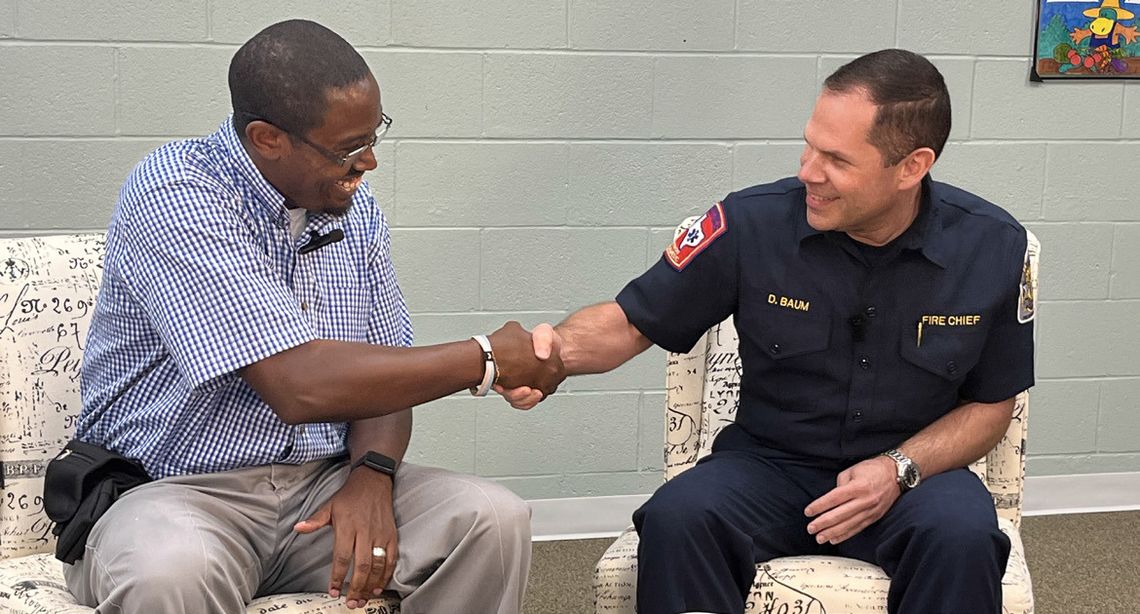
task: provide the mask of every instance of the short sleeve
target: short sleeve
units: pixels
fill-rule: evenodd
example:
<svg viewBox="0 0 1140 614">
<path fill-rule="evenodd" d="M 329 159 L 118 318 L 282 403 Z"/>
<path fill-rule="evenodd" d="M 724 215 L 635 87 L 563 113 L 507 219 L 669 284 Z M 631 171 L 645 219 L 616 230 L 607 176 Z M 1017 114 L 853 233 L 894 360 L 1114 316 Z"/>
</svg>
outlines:
<svg viewBox="0 0 1140 614">
<path fill-rule="evenodd" d="M 718 203 L 703 215 L 695 219 L 667 248 L 661 259 L 646 272 L 626 285 L 616 298 L 630 323 L 655 344 L 671 352 L 688 352 L 704 332 L 733 313 L 737 305 L 738 265 L 737 246 L 739 231 L 733 227 L 732 207 L 726 200 L 724 204 Z"/>
<path fill-rule="evenodd" d="M 407 347 L 413 344 L 413 330 L 405 301 L 399 286 L 391 257 L 391 242 L 390 233 L 384 216 L 380 213 L 380 229 L 379 236 L 369 251 L 369 273 L 373 299 L 373 306 L 370 314 L 368 334 L 369 342 L 382 345 Z"/>
<path fill-rule="evenodd" d="M 1007 288 L 982 350 L 981 358 L 968 375 L 960 391 L 963 399 L 986 403 L 996 403 L 1010 398 L 1034 385 L 1034 367 L 1033 363 L 1034 345 L 1033 338 L 1036 285 L 1035 275 L 1037 251 L 1023 230 L 1018 240 L 1012 240 L 1005 266 L 1009 269 Z M 1023 288 L 1030 288 L 1028 296 Z"/>
<path fill-rule="evenodd" d="M 235 197 L 212 187 L 182 181 L 156 188 L 142 195 L 114 238 L 120 245 L 107 247 L 119 260 L 115 268 L 122 272 L 122 282 L 142 307 L 183 376 L 195 388 L 265 358 L 316 338 L 285 282 L 274 271 L 252 228 L 241 220 L 228 200 Z M 165 207 L 163 203 L 193 203 L 189 206 Z"/>
</svg>

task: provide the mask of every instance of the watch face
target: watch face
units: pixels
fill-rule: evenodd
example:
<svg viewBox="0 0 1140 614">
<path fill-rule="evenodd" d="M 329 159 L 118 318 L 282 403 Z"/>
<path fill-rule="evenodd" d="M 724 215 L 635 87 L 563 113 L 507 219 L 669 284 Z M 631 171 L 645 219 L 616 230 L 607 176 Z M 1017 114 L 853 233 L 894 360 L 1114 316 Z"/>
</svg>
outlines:
<svg viewBox="0 0 1140 614">
<path fill-rule="evenodd" d="M 919 484 L 919 476 L 917 468 L 909 462 L 905 467 L 902 478 L 903 483 L 906 488 L 913 488 Z"/>
<path fill-rule="evenodd" d="M 369 450 L 358 462 L 372 469 L 388 475 L 394 475 L 395 471 L 395 461 L 386 456 Z"/>
</svg>

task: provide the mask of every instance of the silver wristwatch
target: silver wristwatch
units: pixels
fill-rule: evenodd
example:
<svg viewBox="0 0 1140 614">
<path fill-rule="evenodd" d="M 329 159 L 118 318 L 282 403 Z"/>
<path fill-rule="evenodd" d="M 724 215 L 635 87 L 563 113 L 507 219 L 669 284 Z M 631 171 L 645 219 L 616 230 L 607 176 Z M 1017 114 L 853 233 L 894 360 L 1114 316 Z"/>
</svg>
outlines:
<svg viewBox="0 0 1140 614">
<path fill-rule="evenodd" d="M 906 492 L 918 486 L 921 481 L 921 473 L 918 465 L 914 461 L 897 449 L 891 449 L 882 454 L 895 462 L 897 473 L 897 481 L 901 492 Z"/>
</svg>

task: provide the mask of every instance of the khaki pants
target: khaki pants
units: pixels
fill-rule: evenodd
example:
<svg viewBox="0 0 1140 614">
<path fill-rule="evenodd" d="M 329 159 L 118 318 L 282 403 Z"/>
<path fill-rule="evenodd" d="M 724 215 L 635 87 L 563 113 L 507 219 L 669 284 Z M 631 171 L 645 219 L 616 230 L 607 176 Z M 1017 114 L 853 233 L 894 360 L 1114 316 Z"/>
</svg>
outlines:
<svg viewBox="0 0 1140 614">
<path fill-rule="evenodd" d="M 258 596 L 294 592 L 326 592 L 331 574 L 333 531 L 328 526 L 308 536 L 293 532 L 293 524 L 310 516 L 341 487 L 349 470 L 344 461 L 317 461 L 302 465 L 271 465 L 211 474 L 170 477 L 129 490 L 93 527 L 83 558 L 73 566 L 63 565 L 68 586 L 77 599 L 103 614 L 231 614 L 245 612 L 245 604 Z M 399 542 L 399 560 L 387 589 L 401 594 L 403 614 L 519 614 L 530 561 L 530 513 L 525 503 L 506 488 L 480 478 L 404 463 L 395 475 L 394 506 Z"/>
</svg>

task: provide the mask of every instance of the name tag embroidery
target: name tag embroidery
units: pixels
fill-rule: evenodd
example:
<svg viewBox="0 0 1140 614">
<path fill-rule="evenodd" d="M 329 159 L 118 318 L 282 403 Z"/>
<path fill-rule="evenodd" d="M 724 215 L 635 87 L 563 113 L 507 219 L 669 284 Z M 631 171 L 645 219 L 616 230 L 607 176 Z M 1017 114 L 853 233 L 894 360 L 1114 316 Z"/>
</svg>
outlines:
<svg viewBox="0 0 1140 614">
<path fill-rule="evenodd" d="M 924 327 L 936 326 L 939 327 L 959 327 L 976 326 L 980 324 L 981 320 L 980 314 L 929 314 L 922 315 L 917 323 L 916 338 L 916 347 L 921 347 L 923 338 L 923 331 Z"/>
<path fill-rule="evenodd" d="M 921 316 L 921 323 L 925 326 L 975 326 L 979 324 L 981 320 L 981 316 L 977 314 L 943 315 L 930 314 Z"/>
<path fill-rule="evenodd" d="M 769 293 L 768 298 L 768 304 L 777 305 L 780 307 L 806 312 L 810 310 L 810 301 L 792 298 Z"/>
</svg>

